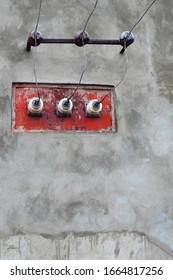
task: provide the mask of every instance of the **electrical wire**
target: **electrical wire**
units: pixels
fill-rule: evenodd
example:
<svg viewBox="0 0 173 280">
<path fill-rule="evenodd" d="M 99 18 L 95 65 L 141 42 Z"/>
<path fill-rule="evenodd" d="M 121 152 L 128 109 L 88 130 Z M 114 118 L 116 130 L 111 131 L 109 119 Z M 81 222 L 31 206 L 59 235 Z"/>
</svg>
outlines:
<svg viewBox="0 0 173 280">
<path fill-rule="evenodd" d="M 41 97 L 40 94 L 38 84 L 37 78 L 36 67 L 36 62 L 34 57 L 34 74 L 37 91 L 39 101 Z"/>
<path fill-rule="evenodd" d="M 69 101 L 76 93 L 80 85 L 84 74 L 86 70 L 88 61 L 87 62 L 87 57 L 85 49 L 83 37 L 82 39 L 83 47 L 84 55 L 84 59 L 85 63 L 84 64 L 84 68 L 82 72 L 78 83 L 76 87 L 71 95 L 67 100 L 68 103 Z"/>
<path fill-rule="evenodd" d="M 39 6 L 38 17 L 37 16 L 37 21 L 35 29 L 35 33 L 37 33 L 38 26 L 40 17 L 42 4 L 42 0 L 40 0 Z"/>
<path fill-rule="evenodd" d="M 42 0 L 40 0 L 39 4 L 39 8 L 38 13 L 37 20 L 34 32 L 34 36 L 35 46 L 36 47 L 37 47 L 37 35 L 38 26 L 40 17 L 42 4 Z M 38 99 L 40 100 L 41 97 L 40 96 L 39 88 L 38 83 L 37 77 L 36 64 L 36 60 L 37 56 L 35 54 L 34 57 L 34 73 L 35 81 L 37 89 Z M 37 52 L 37 48 L 36 48 L 36 49 Z"/>
<path fill-rule="evenodd" d="M 87 20 L 83 29 L 83 32 L 85 32 L 87 25 L 91 17 L 95 10 L 98 3 L 98 0 L 96 0 L 95 4 L 92 11 L 91 12 Z"/>
<path fill-rule="evenodd" d="M 140 22 L 147 13 L 149 10 L 154 4 L 157 0 L 154 0 L 145 11 L 143 14 L 130 30 L 127 35 L 124 42 L 124 46 L 125 62 L 125 66 L 122 78 L 121 79 L 115 86 L 114 88 L 117 88 L 123 81 L 126 75 L 128 66 L 128 57 L 126 49 L 127 49 L 127 41 L 129 38 L 129 37 L 134 29 Z M 97 104 L 98 104 L 102 103 L 107 96 L 111 94 L 109 93 L 105 95 L 101 101 L 97 102 Z"/>
<path fill-rule="evenodd" d="M 121 80 L 114 86 L 114 89 L 116 89 L 123 81 L 126 75 L 128 67 L 128 59 L 127 50 L 126 52 L 127 46 L 126 47 L 127 38 L 124 43 L 124 44 L 123 48 L 124 46 L 125 61 L 125 66 Z M 110 95 L 110 93 L 106 94 L 99 102 L 96 103 L 98 104 L 102 103 L 106 97 Z"/>
<path fill-rule="evenodd" d="M 85 45 L 83 37 L 82 38 L 82 45 L 84 52 L 84 58 L 85 62 L 83 71 L 82 72 L 78 83 L 76 88 L 74 90 L 70 97 L 68 98 L 66 102 L 67 102 L 68 105 L 70 99 L 75 95 L 80 85 L 85 72 L 87 68 L 87 64 L 88 64 L 87 58 L 85 50 L 85 46 L 83 45 Z M 90 14 L 87 19 L 83 29 L 82 33 L 84 33 L 86 29 L 88 23 L 95 10 L 98 3 L 98 0 L 96 0 L 95 4 Z"/>
<path fill-rule="evenodd" d="M 131 33 L 134 29 L 140 22 L 147 13 L 149 10 L 154 4 L 157 0 L 154 0 L 149 6 L 143 14 L 139 19 L 134 25 L 129 32 L 129 36 Z"/>
</svg>

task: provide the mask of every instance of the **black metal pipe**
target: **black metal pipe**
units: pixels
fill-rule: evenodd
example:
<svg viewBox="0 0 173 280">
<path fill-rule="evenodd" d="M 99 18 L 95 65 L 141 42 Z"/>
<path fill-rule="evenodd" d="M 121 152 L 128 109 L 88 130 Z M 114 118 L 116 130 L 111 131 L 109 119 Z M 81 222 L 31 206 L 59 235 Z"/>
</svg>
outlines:
<svg viewBox="0 0 173 280">
<path fill-rule="evenodd" d="M 120 40 L 116 40 L 102 39 L 91 39 L 86 43 L 84 44 L 96 44 L 103 45 L 101 44 L 108 45 L 121 45 Z M 73 39 L 63 39 L 47 38 L 43 38 L 43 41 L 42 39 L 41 44 L 43 43 L 48 44 L 59 43 L 60 44 L 75 44 L 75 40 Z"/>
<path fill-rule="evenodd" d="M 115 40 L 103 39 L 89 39 L 91 40 L 87 43 L 89 44 L 93 44 L 106 45 L 121 45 L 120 41 L 119 40 Z"/>
<path fill-rule="evenodd" d="M 47 38 L 41 38 L 37 43 L 36 47 L 37 46 L 40 44 L 75 44 L 79 46 L 84 46 L 80 44 L 79 44 L 74 40 L 76 39 L 65 39 Z M 85 40 L 84 45 L 86 44 L 103 45 L 119 45 L 123 46 L 123 42 L 119 40 L 101 39 L 88 39 L 88 41 L 86 41 Z M 26 49 L 29 52 L 31 50 L 31 46 L 35 47 L 35 43 L 34 39 L 29 36 L 28 39 Z M 122 54 L 123 54 L 125 50 L 124 51 L 124 46 L 120 52 Z M 134 42 L 128 42 L 127 47 Z"/>
<path fill-rule="evenodd" d="M 61 39 L 47 38 L 43 38 L 42 42 L 40 43 L 49 44 L 74 44 L 74 42 L 75 44 L 74 39 Z"/>
</svg>

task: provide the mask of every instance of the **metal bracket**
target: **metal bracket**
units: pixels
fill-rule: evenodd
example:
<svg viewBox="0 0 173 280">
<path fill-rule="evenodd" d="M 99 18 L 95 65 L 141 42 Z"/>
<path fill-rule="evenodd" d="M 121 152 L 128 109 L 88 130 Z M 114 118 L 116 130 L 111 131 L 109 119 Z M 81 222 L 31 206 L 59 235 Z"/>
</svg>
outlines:
<svg viewBox="0 0 173 280">
<path fill-rule="evenodd" d="M 79 31 L 76 35 L 74 39 L 61 39 L 47 38 L 43 38 L 42 33 L 38 31 L 37 30 L 37 34 L 35 37 L 35 31 L 32 31 L 29 35 L 28 37 L 26 49 L 29 52 L 31 49 L 31 47 L 36 47 L 40 45 L 41 44 L 74 44 L 80 47 L 82 47 L 87 44 L 102 45 L 119 45 L 123 46 L 122 51 L 121 49 L 120 54 L 123 54 L 125 50 L 124 47 L 124 43 L 126 39 L 126 47 L 126 48 L 131 45 L 134 41 L 134 36 L 131 32 L 128 39 L 125 38 L 127 38 L 127 32 L 129 31 L 122 32 L 119 40 L 101 39 L 91 39 L 86 31 Z"/>
</svg>

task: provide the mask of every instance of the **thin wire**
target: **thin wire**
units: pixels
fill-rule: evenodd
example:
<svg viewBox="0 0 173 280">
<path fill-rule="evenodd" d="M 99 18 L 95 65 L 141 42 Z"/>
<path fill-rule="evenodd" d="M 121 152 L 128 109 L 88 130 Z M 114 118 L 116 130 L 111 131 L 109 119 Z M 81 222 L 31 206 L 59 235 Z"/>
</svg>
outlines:
<svg viewBox="0 0 173 280">
<path fill-rule="evenodd" d="M 124 46 L 125 62 L 125 67 L 122 78 L 121 79 L 115 86 L 116 89 L 123 81 L 126 75 L 128 66 L 128 56 L 126 51 L 127 47 L 127 45 L 126 44 L 129 37 L 134 29 L 140 22 L 147 13 L 149 10 L 154 4 L 157 0 L 154 0 L 149 6 L 143 14 L 139 19 L 134 25 L 128 33 L 128 34 L 125 39 Z M 110 93 L 109 93 L 105 95 L 102 100 L 97 103 L 102 103 L 104 100 Z"/>
<path fill-rule="evenodd" d="M 127 37 L 124 43 L 124 47 L 125 61 L 125 66 L 121 80 L 114 86 L 115 89 L 122 83 L 126 75 L 128 67 L 128 57 L 126 49 L 127 49 L 126 43 L 127 41 Z M 109 93 L 105 95 L 102 100 L 98 102 L 98 104 L 102 103 L 107 96 L 111 94 Z"/>
<path fill-rule="evenodd" d="M 83 33 L 85 31 L 88 23 L 91 17 L 95 10 L 98 3 L 98 0 L 96 0 L 95 4 L 92 11 L 91 12 L 87 20 L 83 29 Z"/>
<path fill-rule="evenodd" d="M 144 13 L 135 24 L 131 29 L 129 32 L 129 36 L 131 33 L 134 29 L 139 23 L 147 13 L 149 10 L 154 4 L 157 0 L 154 0 L 149 6 Z"/>
<path fill-rule="evenodd" d="M 36 67 L 36 56 L 34 59 L 34 73 L 35 81 L 37 89 L 37 92 L 39 100 L 40 100 L 41 96 L 40 98 L 40 94 L 38 84 L 37 78 Z"/>
<path fill-rule="evenodd" d="M 37 15 L 37 20 L 34 33 L 35 47 L 38 47 L 37 46 L 37 32 L 38 26 L 41 12 L 42 0 L 40 0 L 39 6 L 38 17 Z M 39 90 L 37 77 L 36 66 L 36 60 L 37 56 L 35 54 L 34 56 L 34 73 L 35 81 L 37 89 L 37 90 L 39 101 L 41 97 L 40 98 L 40 94 Z M 36 52 L 37 50 L 37 48 L 36 48 Z"/>
<path fill-rule="evenodd" d="M 82 72 L 77 86 L 74 91 L 71 95 L 67 100 L 67 102 L 75 95 L 80 85 L 84 74 L 87 68 L 88 60 L 87 62 L 87 57 L 85 49 L 83 37 L 82 39 L 83 47 L 84 55 L 84 59 L 85 63 L 84 64 L 84 68 Z"/>
<path fill-rule="evenodd" d="M 35 29 L 35 34 L 37 31 L 37 30 L 39 22 L 41 11 L 42 4 L 42 0 L 40 0 L 39 6 L 39 10 L 38 14 L 37 21 Z"/>
<path fill-rule="evenodd" d="M 123 81 L 126 75 L 128 66 L 128 57 L 126 49 L 127 49 L 126 42 L 127 44 L 127 38 L 126 38 L 124 43 L 124 47 L 125 61 L 125 67 L 122 78 L 121 79 L 115 86 L 116 89 Z"/>
<path fill-rule="evenodd" d="M 84 58 L 85 62 L 83 71 L 82 72 L 77 86 L 74 91 L 71 95 L 67 100 L 68 103 L 69 101 L 76 93 L 80 85 L 85 72 L 87 68 L 87 65 L 88 63 L 86 54 L 84 41 L 83 36 L 82 39 L 82 44 L 84 52 Z M 84 33 L 86 29 L 88 23 L 91 17 L 94 12 L 94 10 L 95 10 L 98 3 L 98 0 L 96 0 L 95 4 L 93 8 L 93 9 L 88 17 L 83 29 L 83 32 L 81 33 Z"/>
</svg>

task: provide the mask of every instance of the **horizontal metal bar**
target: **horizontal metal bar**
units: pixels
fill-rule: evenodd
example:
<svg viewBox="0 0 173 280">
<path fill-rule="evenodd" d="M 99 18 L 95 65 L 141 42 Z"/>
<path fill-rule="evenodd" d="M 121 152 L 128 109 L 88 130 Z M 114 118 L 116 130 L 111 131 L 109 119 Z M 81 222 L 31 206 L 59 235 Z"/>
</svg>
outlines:
<svg viewBox="0 0 173 280">
<path fill-rule="evenodd" d="M 121 45 L 120 41 L 118 40 L 103 39 L 89 39 L 91 40 L 87 43 L 90 44 L 96 44 L 111 45 Z"/>
<path fill-rule="evenodd" d="M 74 39 L 61 39 L 47 38 L 43 38 L 41 42 L 40 41 L 41 45 L 43 43 L 48 44 L 46 43 L 51 44 L 58 43 L 61 44 L 75 44 L 75 43 Z M 121 45 L 120 41 L 118 40 L 101 39 L 90 39 L 89 42 L 85 43 L 86 44 L 97 44 L 102 45 L 100 44 L 109 45 Z"/>
<path fill-rule="evenodd" d="M 64 44 L 74 44 L 74 42 L 75 44 L 74 39 L 61 39 L 47 38 L 43 38 L 41 42 L 42 43 L 48 44 L 46 43 L 51 44 L 55 44 L 53 43 L 57 44 L 55 43 L 59 44 L 57 43 Z"/>
<path fill-rule="evenodd" d="M 37 40 L 36 45 L 34 39 L 31 35 L 28 37 L 26 49 L 29 52 L 31 49 L 31 47 L 39 46 L 41 44 L 74 44 L 78 46 L 79 47 L 81 47 L 87 44 L 102 45 L 119 45 L 123 46 L 124 45 L 122 40 L 103 39 L 90 39 L 89 36 L 84 38 L 84 40 L 81 36 L 81 34 L 80 34 L 73 39 L 66 38 L 68 39 L 49 38 L 45 38 L 41 37 Z M 131 44 L 132 44 L 134 40 L 128 40 L 126 46 L 127 47 Z M 120 53 L 123 54 L 125 50 L 124 47 L 123 47 Z"/>
</svg>

